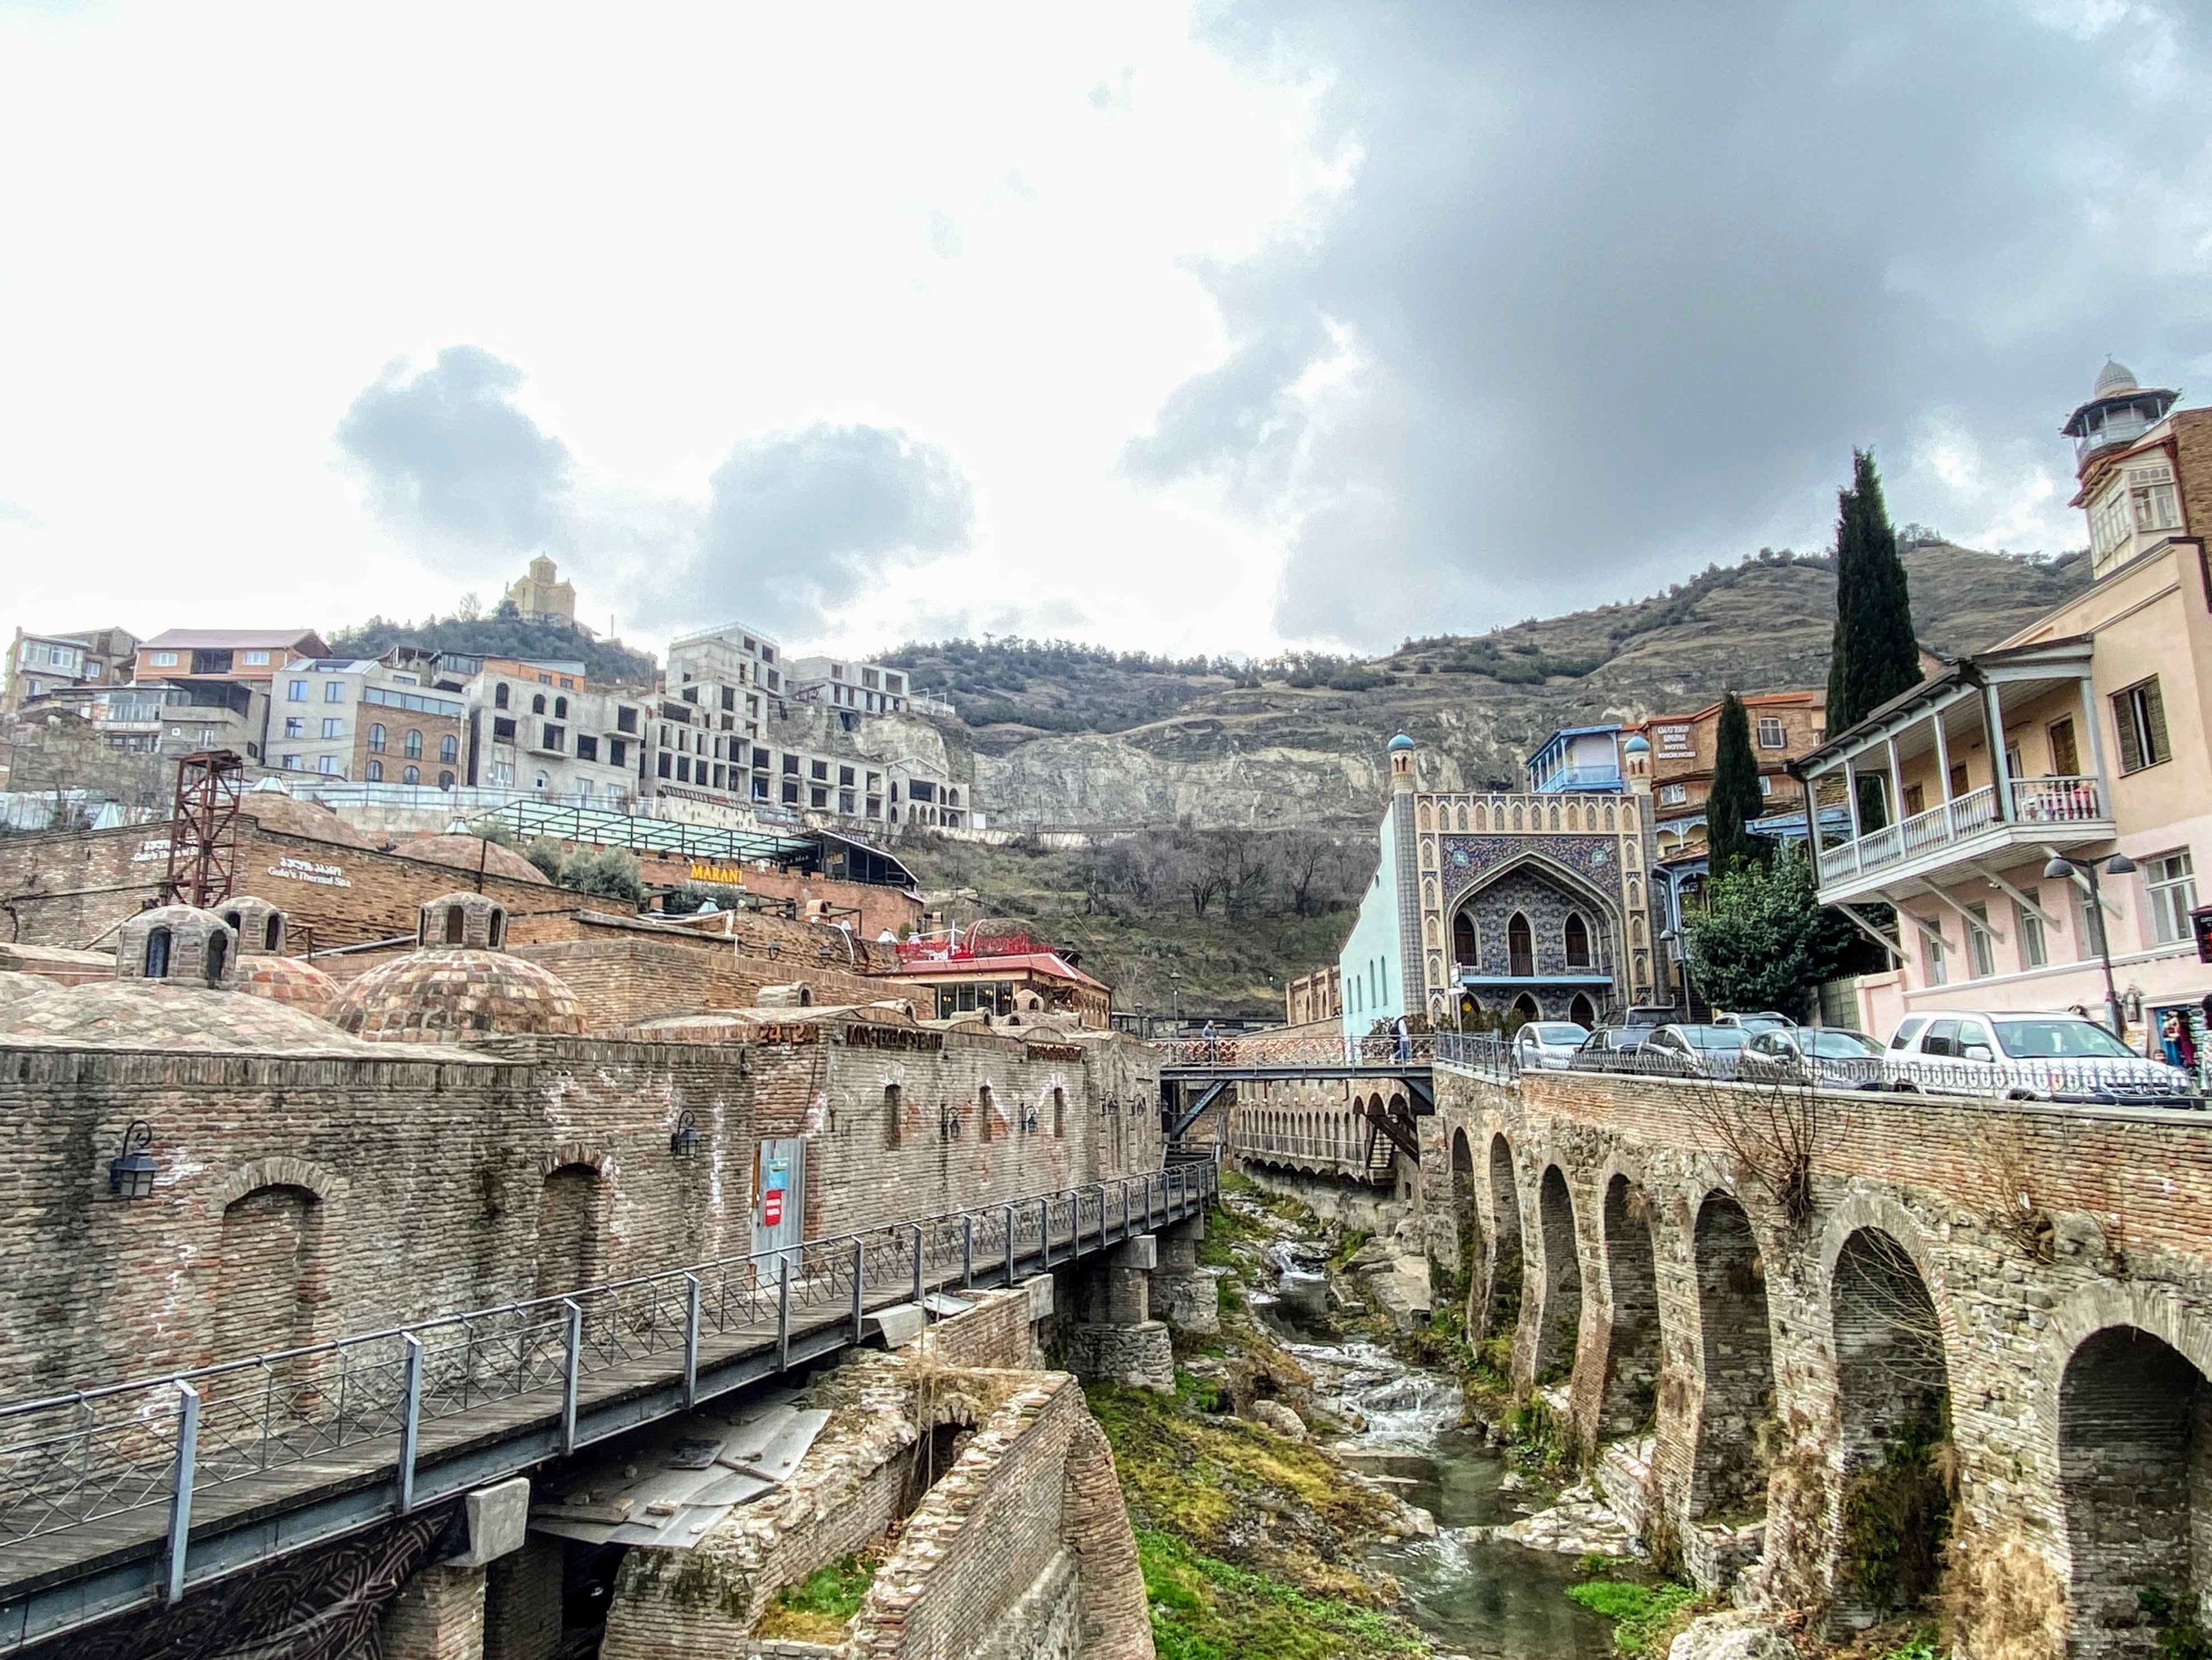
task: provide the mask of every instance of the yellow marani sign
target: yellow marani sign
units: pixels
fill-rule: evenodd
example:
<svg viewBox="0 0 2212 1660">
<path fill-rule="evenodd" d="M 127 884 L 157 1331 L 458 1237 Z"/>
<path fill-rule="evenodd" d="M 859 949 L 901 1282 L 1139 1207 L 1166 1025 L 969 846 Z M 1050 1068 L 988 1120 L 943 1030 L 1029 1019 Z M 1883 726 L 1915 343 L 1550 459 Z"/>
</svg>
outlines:
<svg viewBox="0 0 2212 1660">
<path fill-rule="evenodd" d="M 690 879 L 694 882 L 744 886 L 744 872 L 742 866 L 720 865 L 694 860 L 690 866 Z"/>
</svg>

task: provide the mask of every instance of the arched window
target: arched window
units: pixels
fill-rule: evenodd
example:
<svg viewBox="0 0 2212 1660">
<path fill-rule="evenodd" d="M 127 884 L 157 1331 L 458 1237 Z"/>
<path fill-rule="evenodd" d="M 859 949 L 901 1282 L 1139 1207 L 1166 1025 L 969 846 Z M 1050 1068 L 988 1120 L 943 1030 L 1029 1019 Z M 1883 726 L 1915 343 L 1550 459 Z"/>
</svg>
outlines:
<svg viewBox="0 0 2212 1660">
<path fill-rule="evenodd" d="M 532 713 L 541 715 L 545 713 L 546 701 L 543 694 L 537 694 L 532 696 Z"/>
<path fill-rule="evenodd" d="M 901 1144 L 902 1124 L 902 1092 L 900 1085 L 890 1084 L 884 1086 L 883 1093 L 883 1145 L 885 1150 L 897 1149 Z"/>
<path fill-rule="evenodd" d="M 1594 1028 L 1597 1023 L 1594 1006 L 1586 995 L 1577 993 L 1571 1000 L 1568 1018 L 1587 1029 Z"/>
<path fill-rule="evenodd" d="M 1066 1134 L 1066 1100 L 1064 1090 L 1056 1086 L 1052 1091 L 1053 1121 L 1053 1134 L 1055 1138 L 1064 1139 Z"/>
<path fill-rule="evenodd" d="M 204 962 L 204 978 L 210 985 L 219 984 L 222 979 L 228 952 L 228 934 L 218 930 L 210 932 L 206 943 Z"/>
<path fill-rule="evenodd" d="M 534 784 L 535 790 L 544 792 L 550 786 L 550 775 L 543 770 L 539 770 L 535 773 Z"/>
<path fill-rule="evenodd" d="M 1480 958 L 1478 936 L 1473 920 L 1467 913 L 1462 912 L 1455 915 L 1452 925 L 1453 956 L 1456 964 L 1471 967 L 1478 964 Z"/>
<path fill-rule="evenodd" d="M 1532 934 L 1529 923 L 1524 915 L 1517 912 L 1510 917 L 1507 930 L 1509 973 L 1515 977 L 1534 977 L 1535 968 Z"/>
<path fill-rule="evenodd" d="M 503 944 L 505 914 L 503 909 L 495 908 L 491 912 L 489 919 L 487 937 L 489 946 L 495 949 L 501 947 Z"/>
<path fill-rule="evenodd" d="M 1566 964 L 1571 968 L 1588 968 L 1591 962 L 1589 935 L 1586 924 L 1578 914 L 1571 912 L 1565 921 L 1564 936 Z"/>
<path fill-rule="evenodd" d="M 510 687 L 505 683 L 500 683 L 495 685 L 495 707 L 499 709 L 507 709 L 510 706 Z"/>
<path fill-rule="evenodd" d="M 419 729 L 410 729 L 406 731 L 404 739 L 404 752 L 410 759 L 419 759 L 423 752 L 422 735 Z"/>
<path fill-rule="evenodd" d="M 445 924 L 445 943 L 448 945 L 461 945 L 465 940 L 465 912 L 459 905 L 447 907 Z"/>
<path fill-rule="evenodd" d="M 565 697 L 556 697 L 554 701 L 554 713 L 556 718 L 566 719 L 568 712 L 568 701 Z"/>
<path fill-rule="evenodd" d="M 418 785 L 420 781 L 420 768 L 411 764 L 403 768 L 402 783 L 410 786 Z"/>
<path fill-rule="evenodd" d="M 980 1085 L 978 1092 L 978 1117 L 979 1124 L 978 1139 L 987 1142 L 994 1139 L 996 1132 L 994 1122 L 996 1116 L 994 1091 L 988 1083 Z"/>
<path fill-rule="evenodd" d="M 380 723 L 373 723 L 368 729 L 368 747 L 372 753 L 381 753 L 386 751 L 387 743 L 386 728 Z"/>
<path fill-rule="evenodd" d="M 380 760 L 372 759 L 365 764 L 364 775 L 367 781 L 381 781 L 384 777 L 383 763 Z"/>
<path fill-rule="evenodd" d="M 172 933 L 167 927 L 153 928 L 148 934 L 145 951 L 144 976 L 148 979 L 168 977 L 172 948 Z"/>
<path fill-rule="evenodd" d="M 459 760 L 459 738 L 453 734 L 447 734 L 441 739 L 439 757 L 441 763 L 451 764 Z"/>
<path fill-rule="evenodd" d="M 1540 1012 L 1534 999 L 1525 993 L 1516 998 L 1510 1012 L 1522 1023 L 1536 1020 L 1540 1018 Z"/>
<path fill-rule="evenodd" d="M 278 951 L 282 943 L 283 923 L 281 915 L 272 913 L 265 921 L 264 950 L 271 953 Z"/>
</svg>

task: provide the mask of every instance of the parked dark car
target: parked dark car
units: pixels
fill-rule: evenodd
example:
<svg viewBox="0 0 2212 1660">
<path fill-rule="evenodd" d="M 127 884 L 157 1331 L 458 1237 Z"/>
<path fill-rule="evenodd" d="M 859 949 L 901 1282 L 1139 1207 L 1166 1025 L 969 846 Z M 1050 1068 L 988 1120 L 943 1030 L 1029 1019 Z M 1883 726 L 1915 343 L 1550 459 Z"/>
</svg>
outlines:
<svg viewBox="0 0 2212 1660">
<path fill-rule="evenodd" d="M 1656 1025 L 1634 1025 L 1596 1030 L 1586 1039 L 1570 1062 L 1571 1070 L 1601 1071 L 1620 1069 L 1623 1058 L 1632 1055 L 1657 1031 Z"/>
<path fill-rule="evenodd" d="M 1803 1085 L 1815 1082 L 1826 1088 L 1883 1089 L 1889 1086 L 1882 1046 L 1859 1032 L 1841 1028 L 1790 1027 L 1759 1031 L 1744 1047 L 1738 1061 L 1738 1076 L 1744 1081 Z"/>
</svg>

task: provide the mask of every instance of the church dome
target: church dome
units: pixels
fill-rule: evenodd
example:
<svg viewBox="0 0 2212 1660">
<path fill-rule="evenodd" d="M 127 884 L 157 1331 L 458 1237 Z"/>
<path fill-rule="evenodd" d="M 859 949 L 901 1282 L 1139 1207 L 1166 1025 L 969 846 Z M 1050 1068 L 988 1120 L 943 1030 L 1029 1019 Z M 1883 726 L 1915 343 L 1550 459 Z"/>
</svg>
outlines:
<svg viewBox="0 0 2212 1660">
<path fill-rule="evenodd" d="M 293 1007 L 321 1019 L 329 1018 L 339 993 L 338 984 L 328 973 L 303 958 L 249 953 L 240 958 L 234 984 L 238 990 Z"/>
<path fill-rule="evenodd" d="M 341 991 L 331 1018 L 340 1030 L 373 1042 L 453 1043 L 523 1035 L 579 1035 L 586 1029 L 580 1006 L 570 988 L 557 976 L 535 964 L 490 949 L 443 947 L 415 952 L 365 973 Z"/>
<path fill-rule="evenodd" d="M 2139 382 L 2129 369 L 2109 357 L 2094 382 L 2091 396 L 2092 402 L 2139 389 Z"/>
<path fill-rule="evenodd" d="M 0 1007 L 0 1043 L 199 1051 L 360 1054 L 365 1046 L 310 1013 L 272 1000 L 180 982 L 133 979 L 61 986 Z"/>
</svg>

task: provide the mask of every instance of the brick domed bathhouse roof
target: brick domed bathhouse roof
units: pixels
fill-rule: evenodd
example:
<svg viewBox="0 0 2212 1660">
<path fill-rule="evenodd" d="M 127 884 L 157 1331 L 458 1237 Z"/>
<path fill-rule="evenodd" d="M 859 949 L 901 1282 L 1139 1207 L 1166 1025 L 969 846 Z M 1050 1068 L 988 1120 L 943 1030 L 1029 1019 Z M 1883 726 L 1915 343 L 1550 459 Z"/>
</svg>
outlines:
<svg viewBox="0 0 2212 1660">
<path fill-rule="evenodd" d="M 54 980 L 38 975 L 15 970 L 0 970 L 0 1009 L 52 988 L 57 983 Z"/>
<path fill-rule="evenodd" d="M 311 800 L 302 800 L 290 794 L 278 780 L 266 779 L 244 793 L 239 811 L 254 820 L 263 830 L 363 850 L 374 850 L 376 844 L 331 810 Z"/>
<path fill-rule="evenodd" d="M 460 891 L 428 900 L 419 908 L 418 950 L 368 971 L 345 987 L 331 1016 L 340 1029 L 368 1040 L 438 1043 L 526 1035 L 580 1035 L 586 1028 L 580 1005 L 569 987 L 551 971 L 503 952 L 505 909 L 481 894 Z"/>
<path fill-rule="evenodd" d="M 550 886 L 550 879 L 527 859 L 509 848 L 469 835 L 449 834 L 421 836 L 398 842 L 392 851 L 398 856 L 440 864 L 472 875 L 478 870 L 480 858 L 484 873 L 517 881 Z"/>
<path fill-rule="evenodd" d="M 268 1051 L 292 1055 L 319 1053 L 360 1056 L 366 1046 L 313 1015 L 279 1001 L 182 981 L 131 979 L 58 987 L 0 1008 L 0 1043 L 199 1051 Z"/>
<path fill-rule="evenodd" d="M 304 958 L 262 954 L 246 954 L 239 962 L 234 983 L 236 989 L 296 1008 L 323 1020 L 330 1017 L 340 991 L 337 982 L 327 973 Z"/>
</svg>

